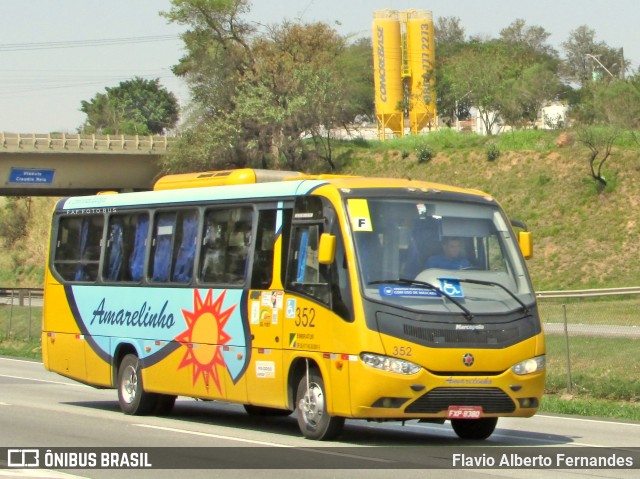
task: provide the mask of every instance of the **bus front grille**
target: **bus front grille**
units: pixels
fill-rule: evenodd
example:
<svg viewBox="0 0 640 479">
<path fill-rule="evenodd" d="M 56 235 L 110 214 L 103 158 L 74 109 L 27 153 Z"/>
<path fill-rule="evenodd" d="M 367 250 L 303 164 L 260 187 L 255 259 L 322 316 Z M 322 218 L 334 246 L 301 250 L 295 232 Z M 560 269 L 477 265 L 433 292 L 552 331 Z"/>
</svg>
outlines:
<svg viewBox="0 0 640 479">
<path fill-rule="evenodd" d="M 503 391 L 498 388 L 435 388 L 422 396 L 408 406 L 405 410 L 406 413 L 437 413 L 447 410 L 449 406 L 481 406 L 484 413 L 510 413 L 515 411 L 515 405 L 511 398 Z"/>
<path fill-rule="evenodd" d="M 492 345 L 502 347 L 513 344 L 520 338 L 520 333 L 517 327 L 501 329 L 471 330 L 457 330 L 422 327 L 405 324 L 403 329 L 406 336 L 412 337 L 423 341 L 428 344 L 441 345 L 472 345 L 476 344 L 481 345 Z"/>
</svg>

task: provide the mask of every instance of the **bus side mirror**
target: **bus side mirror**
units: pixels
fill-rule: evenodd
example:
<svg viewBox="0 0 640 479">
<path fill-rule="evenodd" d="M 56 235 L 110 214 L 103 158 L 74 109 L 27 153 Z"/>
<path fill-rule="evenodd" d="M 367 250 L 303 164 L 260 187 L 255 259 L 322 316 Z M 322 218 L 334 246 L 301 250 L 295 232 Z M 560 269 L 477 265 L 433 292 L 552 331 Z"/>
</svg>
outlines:
<svg viewBox="0 0 640 479">
<path fill-rule="evenodd" d="M 525 259 L 530 259 L 533 255 L 533 250 L 532 237 L 531 232 L 527 231 L 519 231 L 518 234 L 518 243 L 522 253 Z"/>
<path fill-rule="evenodd" d="M 335 259 L 336 245 L 336 236 L 326 233 L 322 233 L 320 237 L 319 245 L 318 250 L 318 262 L 321 264 L 328 265 L 333 263 Z"/>
</svg>

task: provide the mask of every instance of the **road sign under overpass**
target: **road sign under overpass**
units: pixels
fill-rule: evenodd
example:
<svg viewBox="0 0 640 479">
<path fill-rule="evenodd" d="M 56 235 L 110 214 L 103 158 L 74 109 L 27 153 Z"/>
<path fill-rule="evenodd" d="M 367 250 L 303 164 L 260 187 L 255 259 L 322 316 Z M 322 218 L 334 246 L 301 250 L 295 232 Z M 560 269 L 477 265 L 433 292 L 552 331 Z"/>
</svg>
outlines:
<svg viewBox="0 0 640 479">
<path fill-rule="evenodd" d="M 160 159 L 175 139 L 162 136 L 113 136 L 50 134 L 46 135 L 0 133 L 0 196 L 63 196 L 95 193 L 99 191 L 134 191 L 151 189 L 160 172 Z"/>
</svg>

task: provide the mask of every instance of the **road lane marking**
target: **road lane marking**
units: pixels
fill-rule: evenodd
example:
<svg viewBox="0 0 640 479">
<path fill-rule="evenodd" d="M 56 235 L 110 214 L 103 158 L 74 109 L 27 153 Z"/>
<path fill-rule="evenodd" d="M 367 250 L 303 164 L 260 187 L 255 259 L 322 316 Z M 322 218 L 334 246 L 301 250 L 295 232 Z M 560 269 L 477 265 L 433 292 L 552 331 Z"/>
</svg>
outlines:
<svg viewBox="0 0 640 479">
<path fill-rule="evenodd" d="M 229 436 L 215 434 L 196 431 L 181 429 L 159 426 L 144 424 L 132 424 L 134 426 L 171 432 L 193 435 L 239 442 L 264 446 L 286 448 L 298 448 L 301 446 L 292 445 L 288 445 L 256 440 L 245 439 Z M 394 463 L 395 461 L 349 454 L 327 451 L 323 451 L 316 449 L 305 449 L 306 452 L 352 458 L 365 461 L 384 463 Z"/>
<path fill-rule="evenodd" d="M 611 421 L 595 419 L 578 418 L 559 416 L 552 416 L 536 414 L 535 418 L 536 417 L 552 419 L 559 419 L 573 421 L 591 422 L 596 423 L 601 423 L 615 425 L 622 425 L 627 426 L 640 427 L 640 423 L 634 423 Z"/>
<path fill-rule="evenodd" d="M 41 382 L 61 385 L 77 387 L 89 387 L 82 384 L 68 383 L 57 381 L 47 380 L 17 376 L 0 374 L 0 377 L 10 378 L 15 379 L 19 379 L 31 381 Z"/>
<path fill-rule="evenodd" d="M 25 363 L 42 365 L 42 362 L 37 360 L 28 360 L 12 358 L 8 358 L 2 357 L 0 360 L 4 361 L 21 362 Z"/>
<path fill-rule="evenodd" d="M 209 433 L 167 427 L 144 424 L 132 424 L 135 426 L 172 432 L 207 437 L 239 442 L 244 442 L 257 445 L 288 448 L 297 446 L 285 445 L 262 441 L 246 439 Z"/>
<path fill-rule="evenodd" d="M 57 479 L 88 479 L 84 476 L 79 476 L 51 470 L 43 469 L 10 469 L 8 470 L 0 470 L 0 477 L 21 478 L 31 478 L 38 479 L 36 478 Z"/>
<path fill-rule="evenodd" d="M 491 438 L 501 437 L 511 439 L 518 439 L 526 441 L 542 443 L 550 447 L 561 445 L 583 447 L 602 447 L 609 448 L 613 446 L 607 446 L 592 444 L 576 442 L 559 441 L 551 439 L 540 439 L 528 437 L 524 435 L 514 434 L 506 434 L 495 432 L 491 436 Z M 406 424 L 403 426 L 398 426 L 394 428 L 407 427 L 414 428 L 424 430 L 422 431 L 428 430 L 447 433 L 452 437 L 457 437 L 454 432 L 444 428 L 436 428 L 431 425 L 410 424 Z"/>
</svg>

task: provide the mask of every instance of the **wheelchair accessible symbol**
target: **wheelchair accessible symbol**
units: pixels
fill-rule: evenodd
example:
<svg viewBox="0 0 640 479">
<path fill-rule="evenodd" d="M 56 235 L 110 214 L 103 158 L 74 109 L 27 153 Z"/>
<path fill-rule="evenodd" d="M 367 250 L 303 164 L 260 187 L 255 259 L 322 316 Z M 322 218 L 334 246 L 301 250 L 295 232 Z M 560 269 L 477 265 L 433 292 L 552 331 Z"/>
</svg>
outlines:
<svg viewBox="0 0 640 479">
<path fill-rule="evenodd" d="M 451 297 L 455 297 L 460 298 L 464 297 L 464 295 L 458 279 L 454 278 L 439 278 L 440 284 L 440 288 L 443 292 Z"/>
</svg>

